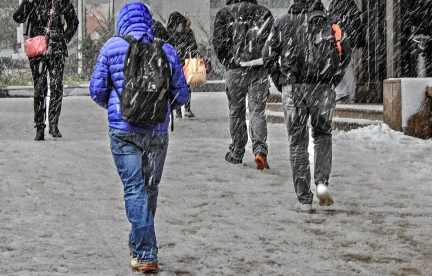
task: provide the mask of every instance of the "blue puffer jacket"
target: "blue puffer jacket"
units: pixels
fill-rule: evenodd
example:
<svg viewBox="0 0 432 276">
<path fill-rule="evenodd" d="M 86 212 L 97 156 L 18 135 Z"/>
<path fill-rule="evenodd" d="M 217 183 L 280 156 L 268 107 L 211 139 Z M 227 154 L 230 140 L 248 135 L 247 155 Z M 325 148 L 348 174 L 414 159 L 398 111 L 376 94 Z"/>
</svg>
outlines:
<svg viewBox="0 0 432 276">
<path fill-rule="evenodd" d="M 161 124 L 135 124 L 129 123 L 122 119 L 120 109 L 120 101 L 112 85 L 113 83 L 121 95 L 124 84 L 123 68 L 126 55 L 129 45 L 125 40 L 119 37 L 113 37 L 106 42 L 99 54 L 93 75 L 90 84 L 90 93 L 93 100 L 101 106 L 108 109 L 108 116 L 109 126 L 116 129 L 146 134 L 167 134 L 170 118 L 170 110 L 167 115 L 165 123 Z M 125 5 L 121 10 L 118 17 L 117 30 L 118 35 L 128 34 L 133 36 L 139 40 L 145 33 L 153 40 L 153 28 L 152 17 L 149 10 L 144 4 L 137 2 L 132 2 Z M 186 103 L 188 96 L 188 87 L 183 72 L 181 62 L 174 48 L 170 44 L 165 43 L 162 48 L 165 52 L 169 61 L 172 73 L 171 90 L 171 94 L 173 101 L 170 108 L 177 109 Z M 148 43 L 148 38 L 144 37 L 143 42 Z"/>
</svg>

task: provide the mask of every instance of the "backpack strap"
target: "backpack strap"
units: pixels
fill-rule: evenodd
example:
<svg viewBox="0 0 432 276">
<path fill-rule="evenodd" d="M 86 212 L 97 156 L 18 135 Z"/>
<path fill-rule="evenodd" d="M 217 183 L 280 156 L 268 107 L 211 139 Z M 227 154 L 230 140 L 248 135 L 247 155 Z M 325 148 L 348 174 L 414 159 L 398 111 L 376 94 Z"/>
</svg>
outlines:
<svg viewBox="0 0 432 276">
<path fill-rule="evenodd" d="M 123 39 L 129 43 L 130 44 L 135 41 L 138 41 L 131 35 L 119 35 L 121 36 L 116 36 L 114 37 L 119 37 Z M 119 99 L 121 99 L 121 97 L 116 87 L 115 86 L 114 82 L 112 82 L 113 87 L 115 91 L 116 92 Z"/>
<path fill-rule="evenodd" d="M 137 39 L 136 39 L 131 35 L 121 35 L 119 36 L 115 36 L 118 37 L 123 38 L 125 40 L 130 44 L 135 41 L 137 41 Z"/>
<path fill-rule="evenodd" d="M 334 24 L 333 23 L 332 28 L 335 34 L 335 38 L 337 46 L 339 53 L 341 61 L 342 59 L 342 47 L 340 42 L 342 38 L 342 32 L 341 27 L 336 24 Z"/>
</svg>

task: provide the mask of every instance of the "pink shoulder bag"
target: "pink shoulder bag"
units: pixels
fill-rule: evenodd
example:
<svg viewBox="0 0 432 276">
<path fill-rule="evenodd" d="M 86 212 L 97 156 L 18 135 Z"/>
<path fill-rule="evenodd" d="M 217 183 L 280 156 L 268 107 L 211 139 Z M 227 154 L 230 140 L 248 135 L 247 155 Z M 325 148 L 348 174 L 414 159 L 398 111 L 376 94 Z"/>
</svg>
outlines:
<svg viewBox="0 0 432 276">
<path fill-rule="evenodd" d="M 26 56 L 30 57 L 34 57 L 43 54 L 48 51 L 47 50 L 47 44 L 46 40 L 54 11 L 55 0 L 53 2 L 50 14 L 50 18 L 48 23 L 47 30 L 45 36 L 38 36 L 25 40 Z"/>
</svg>

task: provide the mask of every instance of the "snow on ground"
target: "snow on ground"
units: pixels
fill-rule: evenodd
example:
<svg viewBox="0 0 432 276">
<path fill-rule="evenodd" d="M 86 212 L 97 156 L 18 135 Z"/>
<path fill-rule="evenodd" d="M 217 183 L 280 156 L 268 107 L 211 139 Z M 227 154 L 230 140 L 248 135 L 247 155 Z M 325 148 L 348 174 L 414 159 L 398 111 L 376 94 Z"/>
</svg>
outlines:
<svg viewBox="0 0 432 276">
<path fill-rule="evenodd" d="M 297 214 L 292 210 L 296 201 L 289 164 L 287 135 L 285 125 L 268 125 L 269 161 L 272 170 L 260 171 L 255 170 L 250 142 L 242 165 L 233 165 L 223 161 L 230 142 L 227 101 L 224 93 L 193 93 L 192 108 L 198 117 L 175 122 L 175 132 L 170 133 L 170 147 L 161 185 L 156 223 L 159 246 L 160 275 L 430 275 L 432 268 L 432 235 L 430 229 L 432 223 L 431 152 L 432 142 L 409 138 L 384 126 L 374 126 L 349 132 L 335 133 L 333 167 L 330 186 L 335 202 L 335 206 L 324 208 L 315 204 L 315 214 Z M 122 187 L 110 153 L 106 113 L 88 97 L 66 97 L 64 102 L 60 126 L 64 138 L 34 142 L 32 99 L 0 99 L 0 240 L 0 275 L 22 276 L 30 275 L 138 275 L 127 268 L 129 261 L 127 239 L 129 224 L 125 216 Z"/>
</svg>

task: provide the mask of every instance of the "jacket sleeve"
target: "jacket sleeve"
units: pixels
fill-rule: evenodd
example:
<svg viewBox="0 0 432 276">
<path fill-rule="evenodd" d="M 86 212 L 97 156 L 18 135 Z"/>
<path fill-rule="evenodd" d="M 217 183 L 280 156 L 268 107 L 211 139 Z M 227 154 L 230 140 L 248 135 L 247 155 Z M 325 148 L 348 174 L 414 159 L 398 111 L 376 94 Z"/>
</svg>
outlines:
<svg viewBox="0 0 432 276">
<path fill-rule="evenodd" d="M 184 105 L 187 101 L 189 95 L 189 91 L 183 71 L 183 67 L 179 57 L 178 56 L 176 50 L 170 44 L 166 43 L 162 47 L 167 55 L 171 68 L 172 75 L 171 82 L 170 90 L 171 108 L 173 109 L 177 109 Z"/>
<path fill-rule="evenodd" d="M 281 75 L 279 62 L 279 58 L 281 54 L 282 50 L 282 43 L 280 40 L 280 31 L 277 26 L 278 21 L 274 24 L 268 37 L 262 52 L 264 65 L 271 77 L 273 82 L 280 92 L 282 89 L 279 83 L 280 77 Z"/>
<path fill-rule="evenodd" d="M 74 9 L 73 5 L 68 0 L 68 3 L 64 11 L 63 11 L 65 18 L 67 26 L 67 27 L 64 33 L 64 37 L 66 41 L 66 43 L 69 43 L 78 29 L 79 21 Z"/>
<path fill-rule="evenodd" d="M 35 2 L 31 3 L 27 0 L 24 0 L 20 5 L 16 12 L 13 15 L 13 19 L 18 23 L 24 23 L 27 19 L 33 9 L 35 4 L 33 3 Z"/>
<path fill-rule="evenodd" d="M 268 9 L 263 16 L 263 20 L 265 23 L 265 25 L 263 30 L 259 38 L 260 38 L 260 41 L 265 42 L 269 36 L 272 31 L 274 23 L 274 18 L 270 11 Z M 260 43 L 260 45 L 263 45 L 263 43 Z"/>
<path fill-rule="evenodd" d="M 109 70 L 107 47 L 108 41 L 103 47 L 100 51 L 92 78 L 90 82 L 90 86 L 89 88 L 91 97 L 95 102 L 101 106 L 106 109 L 108 108 L 108 103 L 110 95 L 111 87 L 111 78 Z"/>
<path fill-rule="evenodd" d="M 348 40 L 347 37 L 343 37 L 345 36 L 344 34 L 340 42 L 342 48 L 341 57 L 341 61 L 343 70 L 345 71 L 349 64 L 351 60 L 352 54 L 352 48 L 349 42 L 349 38 Z"/>
<path fill-rule="evenodd" d="M 232 49 L 232 42 L 229 33 L 229 18 L 226 11 L 222 8 L 217 14 L 215 19 L 213 37 L 213 46 L 218 59 L 223 66 L 228 66 L 230 62 L 233 58 Z"/>
<path fill-rule="evenodd" d="M 193 31 L 190 29 L 189 28 L 188 35 L 188 51 L 190 51 L 192 57 L 196 57 L 198 53 L 198 48 L 197 44 Z"/>
<path fill-rule="evenodd" d="M 351 47 L 358 48 L 364 47 L 365 43 L 365 29 L 362 24 L 361 17 L 361 13 L 356 4 L 353 0 L 348 0 L 344 1 L 338 1 L 340 2 L 332 1 L 332 2 L 329 8 L 332 19 L 332 23 L 336 24 L 344 28 L 347 36 L 350 41 Z"/>
</svg>

